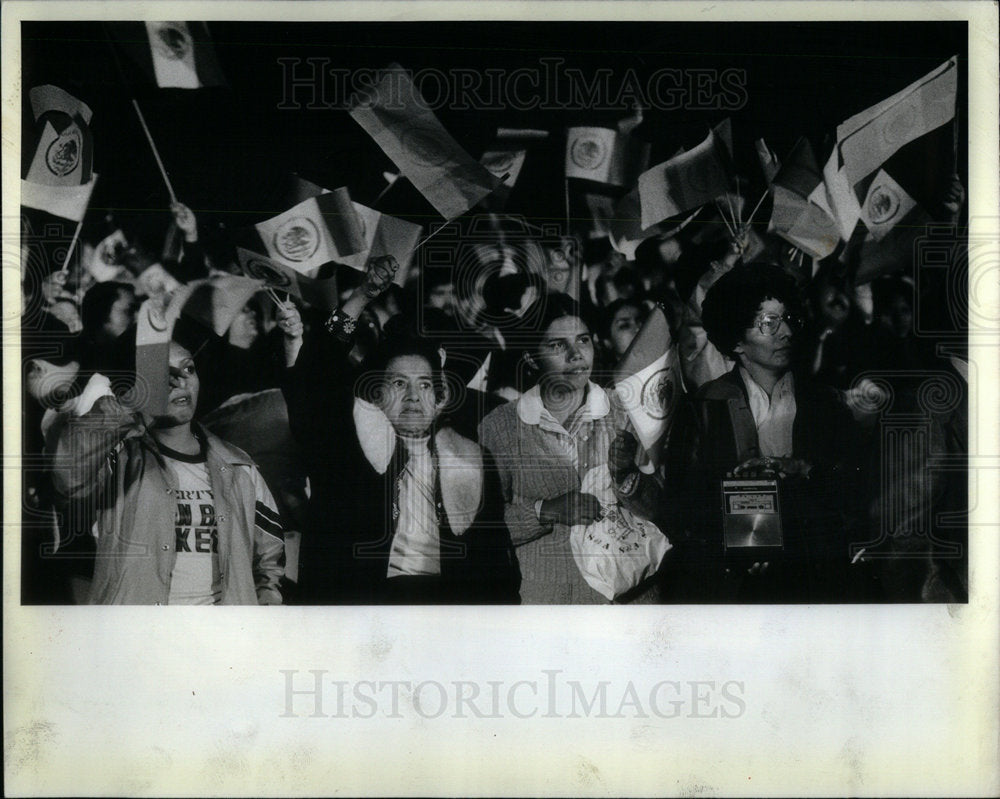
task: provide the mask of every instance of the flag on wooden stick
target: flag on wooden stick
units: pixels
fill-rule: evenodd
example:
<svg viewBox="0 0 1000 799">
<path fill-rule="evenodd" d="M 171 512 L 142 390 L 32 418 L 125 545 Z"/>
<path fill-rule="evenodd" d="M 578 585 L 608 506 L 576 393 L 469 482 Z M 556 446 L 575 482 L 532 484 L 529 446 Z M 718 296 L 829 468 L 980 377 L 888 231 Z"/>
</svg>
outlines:
<svg viewBox="0 0 1000 799">
<path fill-rule="evenodd" d="M 730 183 L 732 152 L 731 126 L 728 119 L 711 129 L 706 139 L 694 148 L 678 155 L 642 173 L 638 182 L 641 204 L 641 226 L 645 229 L 663 220 L 705 204 L 727 193 Z"/>
<path fill-rule="evenodd" d="M 316 279 L 308 277 L 276 260 L 237 246 L 237 257 L 241 268 L 246 276 L 263 282 L 267 287 L 284 291 L 316 307 L 331 311 L 337 308 L 339 304 L 336 278 Z"/>
<path fill-rule="evenodd" d="M 816 190 L 823 187 L 823 180 L 811 146 L 807 139 L 800 137 L 773 178 L 770 187 L 773 200 L 772 212 L 768 229 L 816 259 L 825 258 L 833 252 L 841 238 L 841 233 L 834 218 L 820 205 L 810 199 Z"/>
<path fill-rule="evenodd" d="M 341 261 L 363 250 L 365 245 L 364 234 L 357 213 L 346 188 L 340 188 L 335 191 L 309 198 L 280 214 L 254 226 L 262 244 L 271 258 L 307 276 L 313 276 L 322 264 L 332 261 Z"/>
</svg>

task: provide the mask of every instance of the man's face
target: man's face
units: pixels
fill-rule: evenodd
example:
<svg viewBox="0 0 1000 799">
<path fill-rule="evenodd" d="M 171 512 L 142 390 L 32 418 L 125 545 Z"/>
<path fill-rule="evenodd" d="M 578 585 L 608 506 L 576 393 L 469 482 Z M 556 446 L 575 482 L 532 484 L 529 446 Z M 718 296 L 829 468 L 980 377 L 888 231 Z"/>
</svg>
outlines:
<svg viewBox="0 0 1000 799">
<path fill-rule="evenodd" d="M 194 362 L 190 352 L 177 342 L 171 341 L 169 352 L 169 378 L 170 388 L 166 413 L 157 419 L 157 427 L 173 427 L 190 423 L 194 416 L 200 385 Z"/>
<path fill-rule="evenodd" d="M 574 316 L 566 316 L 554 320 L 549 326 L 540 345 L 535 352 L 534 360 L 542 375 L 542 380 L 553 385 L 560 384 L 568 388 L 581 388 L 587 385 L 592 371 L 594 352 L 593 339 L 587 327 L 582 320 Z"/>
<path fill-rule="evenodd" d="M 440 411 L 435 394 L 431 366 L 424 357 L 416 355 L 406 355 L 393 358 L 387 366 L 384 378 L 384 388 L 380 406 L 398 434 L 406 436 L 422 436 L 428 434 Z"/>
<path fill-rule="evenodd" d="M 621 358 L 637 334 L 642 324 L 642 315 L 639 309 L 633 306 L 623 306 L 615 314 L 611 323 L 609 332 L 612 350 L 616 358 Z"/>
<path fill-rule="evenodd" d="M 788 370 L 791 364 L 793 332 L 787 321 L 781 320 L 776 331 L 773 335 L 760 331 L 756 323 L 765 315 L 783 316 L 786 312 L 784 304 L 778 300 L 766 299 L 760 305 L 753 325 L 745 331 L 742 340 L 734 349 L 743 365 L 753 364 L 770 371 L 782 374 Z"/>
</svg>

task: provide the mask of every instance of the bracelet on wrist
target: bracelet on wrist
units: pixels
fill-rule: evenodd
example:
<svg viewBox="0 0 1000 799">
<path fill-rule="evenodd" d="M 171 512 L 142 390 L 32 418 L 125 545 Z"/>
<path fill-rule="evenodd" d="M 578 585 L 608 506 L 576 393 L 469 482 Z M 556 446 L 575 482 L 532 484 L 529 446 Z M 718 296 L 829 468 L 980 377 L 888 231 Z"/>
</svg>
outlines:
<svg viewBox="0 0 1000 799">
<path fill-rule="evenodd" d="M 327 331 L 342 341 L 348 341 L 353 334 L 356 328 L 357 320 L 337 310 L 335 310 L 326 321 L 324 325 Z"/>
</svg>

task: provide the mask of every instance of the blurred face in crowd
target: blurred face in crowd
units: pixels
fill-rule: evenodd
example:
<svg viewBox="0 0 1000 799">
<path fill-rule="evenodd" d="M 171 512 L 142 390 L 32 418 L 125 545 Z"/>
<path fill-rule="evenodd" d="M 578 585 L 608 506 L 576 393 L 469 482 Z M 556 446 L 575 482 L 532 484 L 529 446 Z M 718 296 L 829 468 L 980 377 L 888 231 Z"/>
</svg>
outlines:
<svg viewBox="0 0 1000 799">
<path fill-rule="evenodd" d="M 534 355 L 534 363 L 541 373 L 541 383 L 545 386 L 562 386 L 566 388 L 581 388 L 587 385 L 591 375 L 594 357 L 594 346 L 591 334 L 585 323 L 577 316 L 566 316 L 555 319 L 548 327 L 541 342 Z"/>
<path fill-rule="evenodd" d="M 429 291 L 427 303 L 429 307 L 439 309 L 443 311 L 451 317 L 454 313 L 455 296 L 453 283 L 447 283 L 436 286 Z"/>
<path fill-rule="evenodd" d="M 680 243 L 674 238 L 669 238 L 659 242 L 658 249 L 660 257 L 665 264 L 674 264 L 679 260 L 682 254 L 682 248 Z"/>
<path fill-rule="evenodd" d="M 169 380 L 170 388 L 166 413 L 156 420 L 158 427 L 174 427 L 190 423 L 194 416 L 198 398 L 200 383 L 191 353 L 185 347 L 171 340 L 169 351 Z"/>
<path fill-rule="evenodd" d="M 485 304 L 481 296 L 477 293 L 473 293 L 469 296 L 464 296 L 460 293 L 456 294 L 453 307 L 457 318 L 465 328 L 472 330 L 480 327 L 479 316 L 480 312 L 484 309 Z"/>
<path fill-rule="evenodd" d="M 642 324 L 642 310 L 635 306 L 626 305 L 618 309 L 611 322 L 609 332 L 610 348 L 616 358 L 621 358 L 637 334 Z"/>
<path fill-rule="evenodd" d="M 124 290 L 120 290 L 117 298 L 111 307 L 102 329 L 108 338 L 115 339 L 125 332 L 135 320 L 135 312 L 136 308 L 134 292 Z"/>
<path fill-rule="evenodd" d="M 548 262 L 546 266 L 546 279 L 548 291 L 566 293 L 570 279 L 572 264 L 563 249 L 548 250 Z"/>
<path fill-rule="evenodd" d="M 753 324 L 744 333 L 743 339 L 734 349 L 740 362 L 749 369 L 754 366 L 779 375 L 787 372 L 791 365 L 793 336 L 794 332 L 788 321 L 783 318 L 786 313 L 785 305 L 777 299 L 765 299 L 760 305 Z M 777 316 L 777 327 L 773 334 L 759 329 L 759 324 L 774 323 Z"/>
<path fill-rule="evenodd" d="M 428 434 L 441 408 L 435 395 L 432 367 L 424 357 L 417 355 L 401 355 L 390 360 L 386 368 L 380 406 L 398 434 L 406 436 L 422 436 Z"/>
<path fill-rule="evenodd" d="M 888 313 L 884 316 L 884 320 L 895 336 L 903 339 L 911 333 L 913 322 L 913 310 L 909 301 L 905 297 L 895 296 L 888 308 Z"/>
<path fill-rule="evenodd" d="M 64 365 L 57 365 L 40 358 L 34 358 L 29 361 L 26 376 L 26 387 L 29 395 L 40 403 L 47 405 L 58 398 L 68 396 L 68 392 L 79 371 L 79 363 L 74 360 Z"/>
<path fill-rule="evenodd" d="M 249 302 L 235 318 L 229 330 L 228 337 L 230 345 L 243 349 L 249 349 L 259 336 L 261 329 L 260 321 L 256 307 Z"/>
<path fill-rule="evenodd" d="M 819 295 L 819 309 L 824 321 L 830 326 L 837 327 L 846 320 L 850 309 L 850 300 L 846 294 L 832 286 L 826 286 Z"/>
</svg>

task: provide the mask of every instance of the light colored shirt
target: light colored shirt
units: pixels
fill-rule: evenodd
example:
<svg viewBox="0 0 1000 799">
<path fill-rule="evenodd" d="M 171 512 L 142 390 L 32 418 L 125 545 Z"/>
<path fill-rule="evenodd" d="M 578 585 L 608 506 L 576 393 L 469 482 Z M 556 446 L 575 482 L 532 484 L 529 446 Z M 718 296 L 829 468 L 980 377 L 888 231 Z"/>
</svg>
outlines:
<svg viewBox="0 0 1000 799">
<path fill-rule="evenodd" d="M 215 516 L 214 498 L 205 462 L 184 461 L 165 456 L 177 477 L 175 528 L 176 561 L 171 576 L 168 604 L 182 604 L 191 605 L 218 604 L 221 598 L 221 580 L 219 574 L 218 531 Z"/>
<path fill-rule="evenodd" d="M 412 438 L 401 436 L 401 440 L 408 453 L 408 460 L 399 481 L 398 512 L 398 521 L 390 552 L 387 577 L 403 575 L 440 575 L 440 539 L 434 493 L 435 475 L 433 458 L 429 448 L 429 436 L 421 438 Z"/>
<path fill-rule="evenodd" d="M 796 410 L 793 375 L 789 370 L 775 385 L 770 396 L 759 386 L 746 369 L 741 366 L 740 373 L 748 392 L 749 405 L 757 429 L 758 443 L 761 455 L 767 457 L 791 457 L 793 453 L 792 433 Z"/>
<path fill-rule="evenodd" d="M 588 429 L 589 423 L 606 417 L 610 411 L 610 401 L 605 391 L 595 383 L 588 382 L 586 398 L 583 403 L 566 421 L 566 426 L 560 424 L 545 406 L 541 398 L 540 387 L 536 386 L 527 392 L 518 400 L 517 411 L 519 418 L 526 424 L 534 425 L 551 434 L 558 449 L 572 462 L 574 469 L 580 471 L 581 457 L 580 449 L 585 446 L 589 438 Z M 543 500 L 537 500 L 534 505 L 536 517 L 539 517 Z"/>
</svg>

